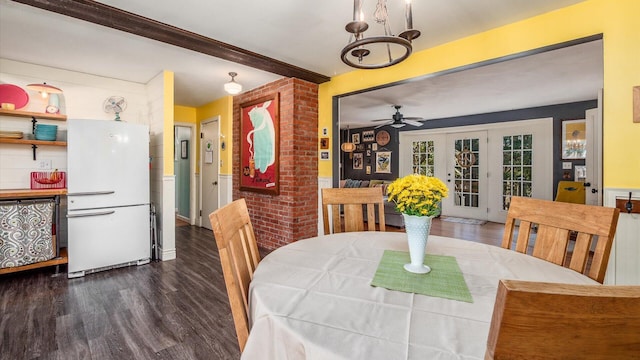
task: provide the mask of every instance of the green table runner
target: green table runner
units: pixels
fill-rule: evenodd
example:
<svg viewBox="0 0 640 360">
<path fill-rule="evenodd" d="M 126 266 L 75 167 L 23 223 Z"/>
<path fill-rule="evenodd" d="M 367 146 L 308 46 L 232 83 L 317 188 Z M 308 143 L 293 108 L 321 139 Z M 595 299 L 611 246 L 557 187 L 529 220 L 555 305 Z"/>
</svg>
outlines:
<svg viewBox="0 0 640 360">
<path fill-rule="evenodd" d="M 372 282 L 371 286 L 383 287 L 389 289 L 426 295 L 473 303 L 473 299 L 454 256 L 426 255 L 424 263 L 432 269 L 428 274 L 414 274 L 404 270 L 403 265 L 410 262 L 410 257 L 408 252 L 385 250 Z"/>
</svg>

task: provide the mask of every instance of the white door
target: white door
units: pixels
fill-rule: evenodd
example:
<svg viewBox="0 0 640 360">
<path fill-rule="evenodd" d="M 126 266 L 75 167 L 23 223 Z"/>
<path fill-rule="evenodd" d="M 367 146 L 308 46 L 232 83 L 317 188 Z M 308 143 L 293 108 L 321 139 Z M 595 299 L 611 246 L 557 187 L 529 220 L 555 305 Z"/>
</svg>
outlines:
<svg viewBox="0 0 640 360">
<path fill-rule="evenodd" d="M 590 109 L 585 112 L 586 124 L 586 158 L 585 162 L 586 168 L 586 179 L 584 180 L 586 189 L 586 196 L 585 203 L 589 205 L 602 205 L 603 201 L 602 190 L 601 186 L 602 182 L 602 173 L 600 166 L 602 159 L 602 118 L 600 108 Z"/>
<path fill-rule="evenodd" d="M 219 147 L 219 121 L 217 117 L 216 119 L 205 121 L 201 123 L 201 158 L 200 156 L 201 182 L 201 202 L 201 226 L 211 230 L 210 222 L 208 216 L 219 207 L 219 155 L 218 151 Z"/>
<path fill-rule="evenodd" d="M 442 201 L 442 215 L 481 219 L 486 220 L 487 214 L 486 173 L 487 161 L 486 157 L 487 131 L 476 131 L 476 132 L 400 134 L 401 159 L 400 168 L 400 176 L 415 173 L 436 177 L 444 181 L 449 190 L 449 196 Z"/>
<path fill-rule="evenodd" d="M 438 177 L 443 180 L 449 189 L 449 197 L 444 199 L 442 209 L 443 215 L 480 219 L 504 223 L 511 196 L 519 195 L 551 200 L 553 185 L 553 118 L 544 118 L 497 124 L 491 124 L 426 131 L 404 132 L 400 134 L 400 176 L 415 173 Z M 466 127 L 476 131 L 463 131 Z"/>
<path fill-rule="evenodd" d="M 489 131 L 488 154 L 490 161 L 488 172 L 488 221 L 505 223 L 509 204 L 512 196 L 523 196 L 549 200 L 553 200 L 553 118 L 548 118 L 523 121 L 503 126 Z"/>
<path fill-rule="evenodd" d="M 449 196 L 442 201 L 442 215 L 487 220 L 487 166 L 488 162 L 487 155 L 487 131 L 482 131 L 447 134 L 446 149 L 447 164 L 446 169 L 446 183 L 449 189 Z"/>
</svg>

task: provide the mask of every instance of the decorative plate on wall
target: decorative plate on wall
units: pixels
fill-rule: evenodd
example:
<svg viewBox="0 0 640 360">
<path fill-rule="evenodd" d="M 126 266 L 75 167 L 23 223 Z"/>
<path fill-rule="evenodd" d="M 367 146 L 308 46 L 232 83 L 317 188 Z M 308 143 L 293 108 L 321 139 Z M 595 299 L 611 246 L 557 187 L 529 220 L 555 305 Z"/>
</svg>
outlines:
<svg viewBox="0 0 640 360">
<path fill-rule="evenodd" d="M 390 141 L 390 137 L 389 133 L 385 130 L 381 130 L 376 133 L 376 137 L 375 137 L 377 145 L 383 146 L 387 145 Z"/>
<path fill-rule="evenodd" d="M 20 109 L 27 105 L 29 101 L 29 97 L 26 91 L 19 87 L 15 85 L 11 84 L 0 84 L 0 103 L 11 103 L 15 105 L 15 109 Z"/>
</svg>

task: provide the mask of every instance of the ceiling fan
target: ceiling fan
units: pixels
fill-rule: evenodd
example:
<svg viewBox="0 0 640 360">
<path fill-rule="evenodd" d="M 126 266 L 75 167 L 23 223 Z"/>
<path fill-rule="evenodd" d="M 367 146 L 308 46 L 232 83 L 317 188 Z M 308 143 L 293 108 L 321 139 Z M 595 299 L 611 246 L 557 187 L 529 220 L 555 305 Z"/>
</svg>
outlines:
<svg viewBox="0 0 640 360">
<path fill-rule="evenodd" d="M 424 121 L 424 118 L 416 117 L 406 117 L 398 110 L 403 106 L 399 105 L 392 105 L 396 110 L 396 114 L 393 114 L 392 119 L 388 119 L 372 120 L 374 122 L 383 121 L 387 122 L 376 127 L 376 129 L 384 126 L 389 125 L 395 128 L 399 128 L 403 127 L 407 124 L 418 127 L 423 125 L 423 123 L 419 121 Z"/>
</svg>

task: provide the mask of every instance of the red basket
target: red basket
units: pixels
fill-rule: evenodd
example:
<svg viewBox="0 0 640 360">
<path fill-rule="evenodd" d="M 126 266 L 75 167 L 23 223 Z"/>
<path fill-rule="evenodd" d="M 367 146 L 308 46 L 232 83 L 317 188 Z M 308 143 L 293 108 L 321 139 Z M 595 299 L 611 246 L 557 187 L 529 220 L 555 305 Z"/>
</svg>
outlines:
<svg viewBox="0 0 640 360">
<path fill-rule="evenodd" d="M 62 189 L 66 188 L 66 172 L 54 171 L 56 172 L 31 172 L 31 189 Z"/>
</svg>

